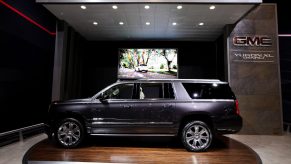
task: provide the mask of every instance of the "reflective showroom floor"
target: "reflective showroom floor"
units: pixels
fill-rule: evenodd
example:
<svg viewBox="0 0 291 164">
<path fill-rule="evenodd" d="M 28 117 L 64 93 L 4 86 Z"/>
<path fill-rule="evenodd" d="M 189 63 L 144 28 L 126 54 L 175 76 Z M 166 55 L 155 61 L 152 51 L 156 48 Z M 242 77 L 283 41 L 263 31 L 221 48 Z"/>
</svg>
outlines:
<svg viewBox="0 0 291 164">
<path fill-rule="evenodd" d="M 264 135 L 226 135 L 229 137 L 239 141 L 249 146 L 258 153 L 262 160 L 263 164 L 291 164 L 291 134 L 286 133 L 282 136 Z M 6 146 L 0 147 L 0 164 L 21 164 L 23 156 L 30 147 L 42 140 L 46 139 L 48 135 L 42 134 L 23 140 L 23 142 L 17 142 Z"/>
</svg>

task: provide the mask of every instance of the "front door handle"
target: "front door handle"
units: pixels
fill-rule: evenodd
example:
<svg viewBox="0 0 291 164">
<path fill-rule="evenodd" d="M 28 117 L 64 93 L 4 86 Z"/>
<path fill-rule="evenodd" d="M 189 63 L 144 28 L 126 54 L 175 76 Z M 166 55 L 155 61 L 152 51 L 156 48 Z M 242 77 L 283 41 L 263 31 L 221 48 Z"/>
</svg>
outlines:
<svg viewBox="0 0 291 164">
<path fill-rule="evenodd" d="M 166 104 L 162 106 L 165 108 L 172 108 L 174 106 L 171 104 Z"/>
</svg>

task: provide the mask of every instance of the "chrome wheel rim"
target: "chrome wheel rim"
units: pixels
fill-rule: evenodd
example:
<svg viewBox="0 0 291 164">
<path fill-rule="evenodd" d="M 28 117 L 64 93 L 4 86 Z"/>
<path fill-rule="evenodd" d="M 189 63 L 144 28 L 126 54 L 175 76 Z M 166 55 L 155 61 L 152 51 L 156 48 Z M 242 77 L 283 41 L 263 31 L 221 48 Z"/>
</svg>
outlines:
<svg viewBox="0 0 291 164">
<path fill-rule="evenodd" d="M 210 140 L 210 134 L 208 130 L 208 129 L 203 126 L 199 125 L 191 125 L 187 130 L 185 134 L 186 138 L 186 141 L 189 146 L 196 150 L 199 150 L 204 148 L 207 147 L 208 144 Z"/>
<path fill-rule="evenodd" d="M 59 127 L 57 135 L 58 135 L 58 139 L 62 144 L 66 146 L 70 146 L 76 143 L 80 140 L 81 135 L 80 128 L 76 123 L 69 121 L 71 122 L 66 122 L 64 123 Z"/>
</svg>

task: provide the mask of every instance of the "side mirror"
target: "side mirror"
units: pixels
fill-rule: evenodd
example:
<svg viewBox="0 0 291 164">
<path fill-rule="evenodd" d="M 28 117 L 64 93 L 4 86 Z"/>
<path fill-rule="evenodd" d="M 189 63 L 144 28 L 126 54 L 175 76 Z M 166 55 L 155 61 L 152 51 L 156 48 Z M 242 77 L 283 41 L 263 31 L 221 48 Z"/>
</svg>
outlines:
<svg viewBox="0 0 291 164">
<path fill-rule="evenodd" d="M 99 97 L 99 99 L 102 103 L 107 102 L 107 96 L 105 95 L 103 94 L 105 93 L 101 93 Z"/>
</svg>

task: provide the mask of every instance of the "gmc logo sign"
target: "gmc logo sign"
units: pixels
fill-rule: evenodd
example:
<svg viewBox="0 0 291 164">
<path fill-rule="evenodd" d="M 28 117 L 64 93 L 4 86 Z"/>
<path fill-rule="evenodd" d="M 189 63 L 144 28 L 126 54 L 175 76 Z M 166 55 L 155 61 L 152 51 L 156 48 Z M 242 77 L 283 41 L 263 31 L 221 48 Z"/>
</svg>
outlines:
<svg viewBox="0 0 291 164">
<path fill-rule="evenodd" d="M 272 41 L 270 37 L 262 36 L 252 36 L 254 37 L 248 36 L 238 36 L 233 38 L 233 44 L 237 46 L 251 46 L 264 47 L 268 47 L 272 45 Z"/>
</svg>

